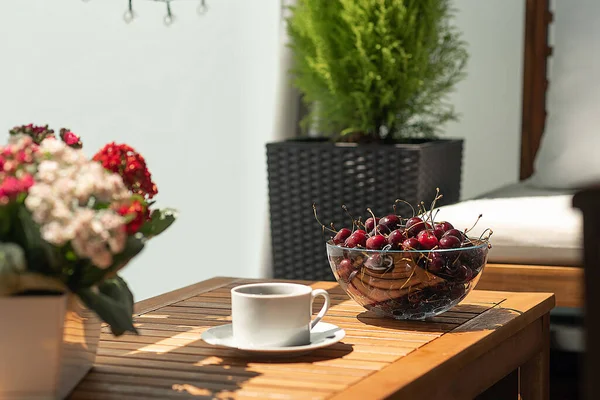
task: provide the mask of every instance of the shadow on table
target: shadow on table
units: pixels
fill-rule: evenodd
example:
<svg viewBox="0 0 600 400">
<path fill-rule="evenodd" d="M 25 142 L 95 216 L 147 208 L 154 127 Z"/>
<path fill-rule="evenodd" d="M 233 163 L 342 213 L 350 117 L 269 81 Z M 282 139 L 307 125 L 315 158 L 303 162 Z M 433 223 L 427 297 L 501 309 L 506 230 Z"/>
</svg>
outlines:
<svg viewBox="0 0 600 400">
<path fill-rule="evenodd" d="M 298 356 L 259 356 L 246 354 L 230 348 L 210 345 L 199 339 L 200 329 L 189 326 L 179 326 L 162 329 L 154 324 L 150 329 L 144 329 L 144 324 L 140 324 L 140 336 L 127 334 L 117 338 L 104 334 L 98 352 L 94 368 L 74 392 L 73 398 L 102 398 L 105 394 L 126 396 L 134 395 L 143 398 L 169 398 L 185 394 L 195 398 L 228 399 L 235 398 L 238 391 L 245 390 L 248 395 L 261 397 L 261 389 L 255 387 L 265 385 L 260 376 L 268 372 L 269 385 L 273 385 L 272 393 L 277 393 L 278 387 L 277 380 L 283 384 L 278 388 L 285 392 L 286 382 L 297 368 L 295 364 L 322 362 L 342 357 L 352 352 L 352 345 L 339 343 Z M 290 364 L 289 368 L 281 364 Z"/>
<path fill-rule="evenodd" d="M 262 356 L 252 355 L 254 356 L 240 354 L 240 357 L 251 362 L 267 362 L 270 364 L 308 363 L 319 362 L 341 358 L 349 354 L 353 351 L 353 345 L 340 342 L 328 347 L 293 356 Z"/>
<path fill-rule="evenodd" d="M 434 317 L 423 320 L 397 320 L 381 316 L 371 311 L 367 311 L 360 313 L 356 318 L 364 324 L 383 328 L 430 333 L 446 333 L 451 331 L 462 332 L 489 330 L 493 330 L 504 325 L 509 321 L 523 313 L 519 311 L 498 306 L 492 308 L 478 305 L 469 305 L 469 311 L 459 314 L 453 309 Z"/>
</svg>

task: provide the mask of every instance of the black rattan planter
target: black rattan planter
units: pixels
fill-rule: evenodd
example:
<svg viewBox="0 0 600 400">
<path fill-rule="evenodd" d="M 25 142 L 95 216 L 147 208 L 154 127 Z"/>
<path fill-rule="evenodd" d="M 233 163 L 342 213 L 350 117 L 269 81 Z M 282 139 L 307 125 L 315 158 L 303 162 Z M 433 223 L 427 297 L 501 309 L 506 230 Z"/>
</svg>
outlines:
<svg viewBox="0 0 600 400">
<path fill-rule="evenodd" d="M 430 202 L 433 198 L 437 187 L 444 196 L 439 205 L 455 203 L 459 200 L 462 163 L 463 140 L 438 140 L 415 144 L 335 144 L 321 139 L 285 141 L 267 144 L 267 154 L 271 234 L 274 277 L 284 279 L 335 280 L 327 260 L 324 237 L 313 215 L 312 204 L 316 202 L 321 220 L 326 224 L 333 222 L 337 228 L 350 227 L 350 219 L 344 213 L 340 205 L 345 204 L 350 210 L 354 217 L 363 216 L 363 222 L 368 216 L 365 207 L 370 207 L 378 217 L 390 214 L 395 200 L 399 198 L 415 204 L 421 201 Z M 410 207 L 399 207 L 401 215 L 411 215 Z"/>
</svg>

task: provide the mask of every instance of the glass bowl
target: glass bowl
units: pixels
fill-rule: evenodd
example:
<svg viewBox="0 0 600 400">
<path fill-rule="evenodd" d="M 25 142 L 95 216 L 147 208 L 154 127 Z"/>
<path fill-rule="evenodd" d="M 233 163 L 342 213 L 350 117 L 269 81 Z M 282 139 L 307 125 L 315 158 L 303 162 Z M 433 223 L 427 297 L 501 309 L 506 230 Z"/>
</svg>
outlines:
<svg viewBox="0 0 600 400">
<path fill-rule="evenodd" d="M 326 243 L 329 262 L 338 283 L 349 296 L 363 307 L 380 315 L 397 319 L 414 319 L 419 320 L 438 315 L 448 310 L 460 302 L 476 285 L 487 262 L 488 241 L 471 238 L 472 245 L 455 249 L 413 250 L 367 250 L 363 248 L 348 248 L 335 245 L 330 242 Z"/>
</svg>

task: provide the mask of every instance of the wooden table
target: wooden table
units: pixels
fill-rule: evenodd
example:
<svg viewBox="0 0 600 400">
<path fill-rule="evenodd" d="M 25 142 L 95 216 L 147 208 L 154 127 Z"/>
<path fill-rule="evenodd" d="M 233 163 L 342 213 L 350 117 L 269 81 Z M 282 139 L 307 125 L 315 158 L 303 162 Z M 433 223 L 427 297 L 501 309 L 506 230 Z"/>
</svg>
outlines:
<svg viewBox="0 0 600 400">
<path fill-rule="evenodd" d="M 204 329 L 226 323 L 230 320 L 230 289 L 236 285 L 256 281 L 230 278 L 215 278 L 136 304 L 136 320 L 141 336 L 127 335 L 116 338 L 104 330 L 94 370 L 78 385 L 71 399 L 176 399 L 180 398 L 255 399 L 375 399 L 392 397 L 406 399 L 471 399 L 477 397 L 494 399 L 517 398 L 518 385 L 523 400 L 548 399 L 549 347 L 549 311 L 554 307 L 554 295 L 545 293 L 522 293 L 475 291 L 451 311 L 427 321 L 400 321 L 378 318 L 349 299 L 335 282 L 302 282 L 329 291 L 333 305 L 324 320 L 344 328 L 348 334 L 342 342 L 301 357 L 285 360 L 249 358 L 233 350 L 208 345 L 199 338 Z M 315 301 L 315 310 L 322 304 Z"/>
</svg>

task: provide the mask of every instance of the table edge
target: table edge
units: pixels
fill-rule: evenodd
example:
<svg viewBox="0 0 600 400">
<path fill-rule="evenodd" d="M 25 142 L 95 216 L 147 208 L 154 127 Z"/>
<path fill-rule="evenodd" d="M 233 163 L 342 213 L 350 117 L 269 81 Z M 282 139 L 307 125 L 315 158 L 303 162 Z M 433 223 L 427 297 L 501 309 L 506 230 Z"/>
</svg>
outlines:
<svg viewBox="0 0 600 400">
<path fill-rule="evenodd" d="M 465 331 L 464 327 L 471 324 L 476 324 L 492 310 L 501 307 L 510 306 L 511 301 L 502 302 L 474 318 L 418 349 L 394 362 L 382 369 L 371 374 L 343 391 L 332 396 L 329 400 L 339 400 L 360 399 L 364 398 L 366 393 L 373 398 L 395 398 L 400 394 L 403 399 L 405 394 L 412 392 L 411 386 L 422 382 L 422 380 L 434 375 L 434 371 L 445 368 L 461 357 L 465 357 L 466 350 L 457 351 L 441 364 L 432 365 L 432 367 L 408 382 L 401 383 L 395 388 L 390 388 L 389 382 L 398 381 L 398 377 L 402 377 L 407 362 L 412 362 L 411 357 L 428 358 L 435 359 L 444 348 L 447 342 L 454 340 L 454 335 L 461 335 L 465 343 L 469 342 L 469 348 L 478 344 L 478 354 L 486 351 L 486 344 L 495 340 L 497 336 L 507 336 L 502 340 L 507 340 L 550 312 L 555 305 L 555 297 L 553 293 L 530 292 L 526 293 L 514 292 L 505 292 L 512 294 L 511 298 L 528 296 L 537 299 L 532 302 L 539 302 L 527 311 L 527 318 L 513 318 L 503 329 L 491 330 L 489 335 L 477 339 L 476 331 Z"/>
</svg>

